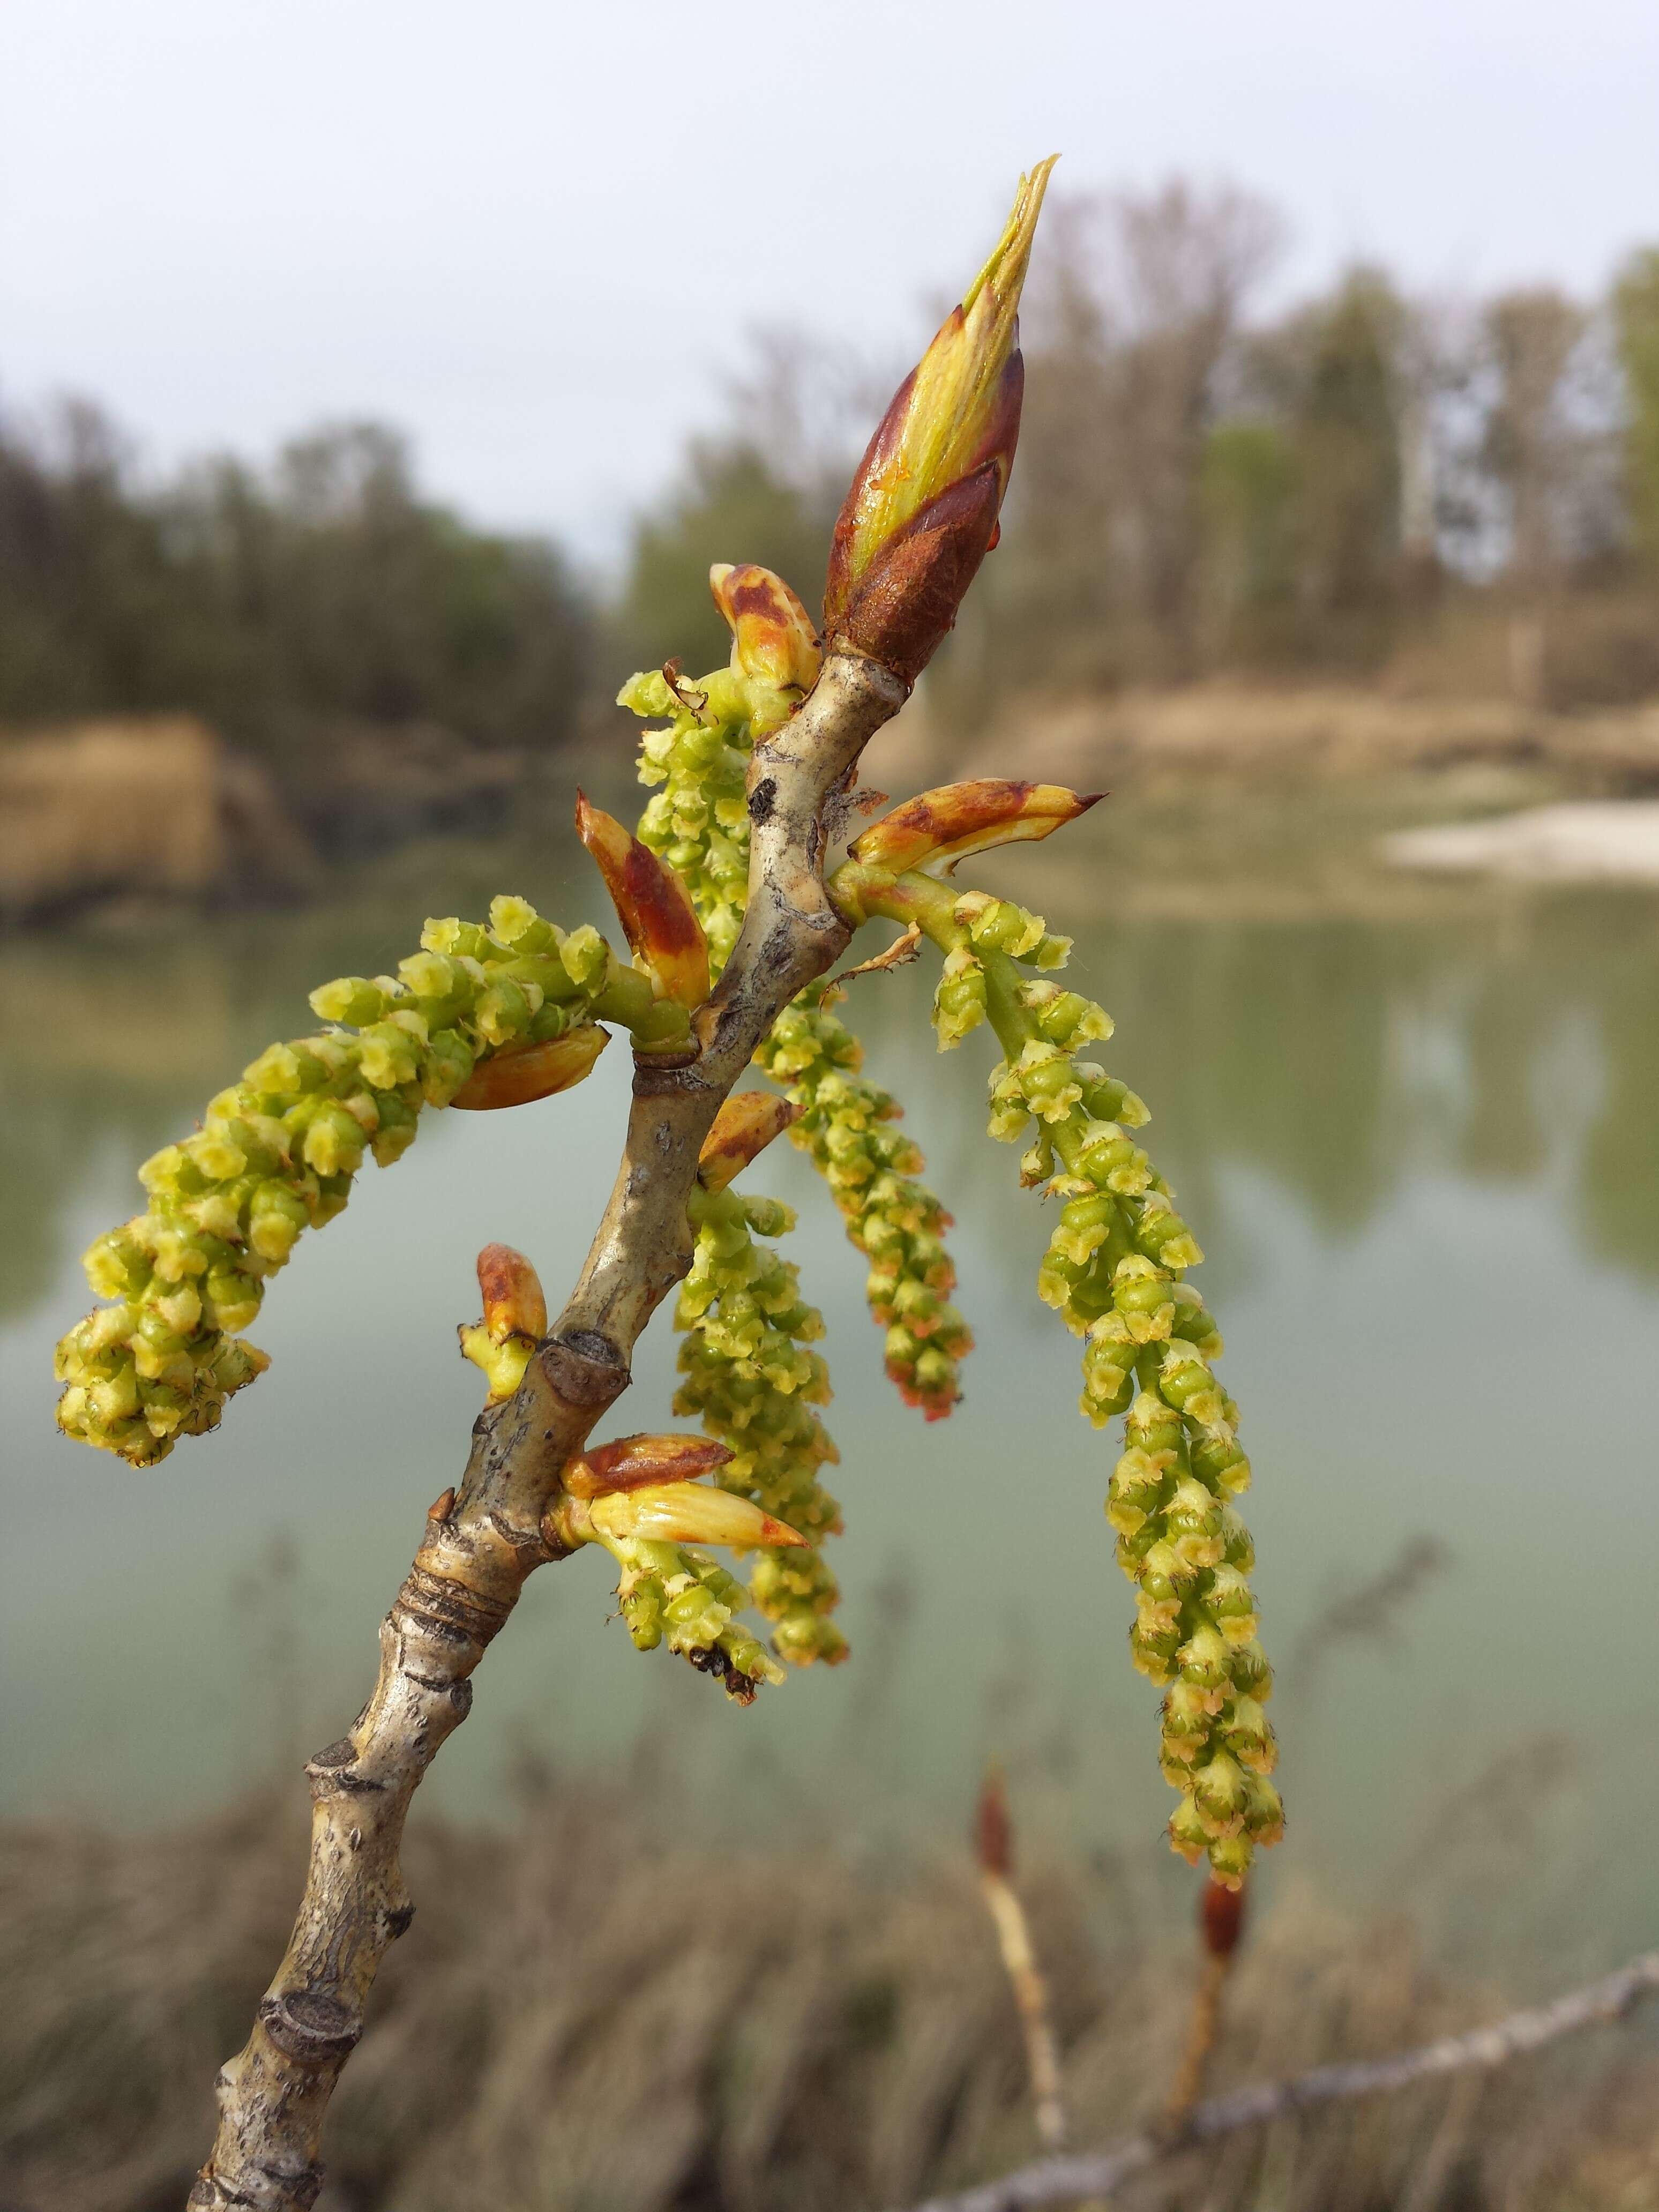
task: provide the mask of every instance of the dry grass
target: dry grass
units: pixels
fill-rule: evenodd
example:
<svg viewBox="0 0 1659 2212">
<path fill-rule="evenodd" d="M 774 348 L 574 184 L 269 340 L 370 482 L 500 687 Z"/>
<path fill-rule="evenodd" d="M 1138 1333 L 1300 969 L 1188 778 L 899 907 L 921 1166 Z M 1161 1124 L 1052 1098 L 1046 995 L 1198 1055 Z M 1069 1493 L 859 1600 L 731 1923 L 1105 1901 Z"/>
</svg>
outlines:
<svg viewBox="0 0 1659 2212">
<path fill-rule="evenodd" d="M 993 773 L 987 763 L 1039 763 L 1042 774 L 1085 788 L 1173 781 L 1190 789 L 1194 779 L 1218 775 L 1269 779 L 1422 775 L 1472 764 L 1540 771 L 1560 780 L 1562 788 L 1620 795 L 1659 788 L 1659 702 L 1564 714 L 1496 697 L 1459 698 L 1404 696 L 1374 685 L 1260 684 L 1219 679 L 1183 687 L 1066 701 L 1012 702 L 964 753 L 960 736 L 921 713 L 908 717 L 888 746 L 894 757 L 908 746 L 920 758 L 942 746 L 951 749 L 951 774 Z"/>
<path fill-rule="evenodd" d="M 1024 2161 L 1034 2150 L 1018 2028 L 968 1862 L 869 1868 L 697 1849 L 623 1796 L 550 1792 L 510 1837 L 416 1822 L 407 1856 L 418 1917 L 390 1962 L 331 2124 L 325 2212 L 847 2212 L 888 2206 Z M 208 2138 L 213 2069 L 238 2042 L 280 1947 L 298 1884 L 303 1840 L 290 1800 L 252 1802 L 174 1834 L 125 1840 L 62 1828 L 9 1831 L 0 1847 L 0 2201 L 9 2212 L 149 2212 L 179 2203 Z M 1593 2036 L 1474 2089 L 1457 2083 L 1238 2139 L 1141 2185 L 1127 2203 L 1224 2212 L 1634 2212 L 1659 2203 L 1659 2060 L 1631 2028 Z M 1356 1929 L 1302 1897 L 1266 1915 L 1236 1976 L 1213 2086 L 1389 2050 L 1494 2015 L 1500 1993 L 1437 1976 L 1403 1925 Z M 1052 1978 L 1076 2141 L 1100 2141 L 1157 2110 L 1180 2046 L 1193 1961 L 1115 1929 L 1091 1929 L 1081 1882 L 1054 1873 L 1027 1884 L 1036 1941 Z"/>
<path fill-rule="evenodd" d="M 306 842 L 287 815 L 269 776 L 254 762 L 227 751 L 212 731 L 193 715 L 100 720 L 0 742 L 0 916 L 27 916 L 127 894 L 164 898 L 198 898 L 256 885 L 272 891 L 303 889 L 312 881 L 313 862 Z"/>
</svg>

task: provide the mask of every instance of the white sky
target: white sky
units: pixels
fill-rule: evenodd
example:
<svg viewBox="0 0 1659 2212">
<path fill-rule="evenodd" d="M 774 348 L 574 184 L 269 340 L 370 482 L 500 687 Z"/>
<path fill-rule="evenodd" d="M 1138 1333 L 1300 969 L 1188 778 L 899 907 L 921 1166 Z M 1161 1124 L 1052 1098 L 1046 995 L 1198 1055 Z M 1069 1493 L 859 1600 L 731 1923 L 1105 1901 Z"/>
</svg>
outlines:
<svg viewBox="0 0 1659 2212">
<path fill-rule="evenodd" d="M 908 336 L 921 297 L 958 290 L 996 233 L 1020 167 L 1059 149 L 1059 186 L 1154 182 L 1173 169 L 1244 183 L 1280 203 L 1293 225 L 1287 284 L 1314 283 L 1350 252 L 1378 253 L 1429 288 L 1548 276 L 1590 289 L 1632 241 L 1659 238 L 1659 9 L 1656 0 L 0 0 L 0 395 L 15 404 L 73 387 L 108 403 L 156 464 L 219 443 L 258 454 L 320 416 L 373 412 L 413 432 L 426 484 L 486 520 L 555 529 L 590 556 L 613 551 L 629 507 L 658 484 L 756 322 L 790 319 L 878 345 Z"/>
</svg>

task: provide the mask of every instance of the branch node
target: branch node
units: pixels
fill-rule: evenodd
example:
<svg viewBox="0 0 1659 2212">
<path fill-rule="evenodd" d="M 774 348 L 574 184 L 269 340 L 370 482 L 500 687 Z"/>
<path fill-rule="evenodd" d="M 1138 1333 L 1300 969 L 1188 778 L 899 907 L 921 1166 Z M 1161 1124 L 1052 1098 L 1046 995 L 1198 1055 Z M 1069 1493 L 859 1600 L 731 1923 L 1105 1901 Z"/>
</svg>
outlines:
<svg viewBox="0 0 1659 2212">
<path fill-rule="evenodd" d="M 342 2000 L 320 1991 L 301 1990 L 265 1996 L 258 2007 L 258 2017 L 270 2039 L 287 2056 L 302 2063 L 319 2064 L 344 2058 L 356 2045 L 362 2032 L 362 2021 Z"/>
</svg>

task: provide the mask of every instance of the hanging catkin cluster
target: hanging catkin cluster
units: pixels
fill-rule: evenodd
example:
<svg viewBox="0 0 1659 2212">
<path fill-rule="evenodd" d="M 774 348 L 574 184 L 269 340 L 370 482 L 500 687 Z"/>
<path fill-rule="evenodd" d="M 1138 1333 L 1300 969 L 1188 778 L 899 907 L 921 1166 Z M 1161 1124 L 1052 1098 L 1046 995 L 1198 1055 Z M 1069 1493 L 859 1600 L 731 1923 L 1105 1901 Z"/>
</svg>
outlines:
<svg viewBox="0 0 1659 2212">
<path fill-rule="evenodd" d="M 948 631 L 968 582 L 996 540 L 1021 412 L 1017 307 L 1048 166 L 1026 178 L 1002 240 L 878 426 L 835 527 L 824 598 L 824 642 L 789 586 L 757 566 L 715 568 L 710 583 L 733 636 L 730 666 L 690 683 L 674 661 L 631 679 L 620 700 L 645 720 L 640 779 L 654 788 L 636 837 L 579 796 L 576 826 L 611 890 L 634 957 L 620 961 L 591 928 L 565 937 L 517 898 L 495 901 L 489 926 L 434 921 L 395 977 L 341 980 L 313 997 L 327 1031 L 270 1049 L 210 1105 L 204 1129 L 147 1164 L 148 1212 L 93 1247 L 88 1272 L 108 1304 L 63 1340 L 59 1420 L 67 1431 L 144 1463 L 208 1427 L 265 1362 L 237 1336 L 301 1231 L 337 1213 L 366 1154 L 388 1164 L 409 1144 L 422 1106 L 520 1104 L 582 1079 L 615 1023 L 631 1030 L 635 1050 L 698 1055 L 711 991 L 743 931 L 750 854 L 747 781 L 756 744 L 787 723 L 817 682 L 826 647 L 908 686 Z M 849 932 L 878 915 L 902 924 L 906 939 L 865 966 L 889 965 L 927 934 L 945 956 L 933 1016 L 942 1050 L 988 1024 L 1003 1049 L 989 1087 L 992 1135 L 1024 1146 L 1020 1173 L 1058 1208 L 1037 1288 L 1083 1341 L 1083 1410 L 1095 1426 L 1125 1421 L 1107 1509 L 1137 1601 L 1133 1661 L 1162 1687 L 1162 1769 L 1181 1796 L 1169 1830 L 1176 1848 L 1232 1886 L 1282 1827 L 1246 1530 L 1234 1502 L 1249 1480 L 1234 1404 L 1212 1370 L 1220 1338 L 1186 1274 L 1202 1255 L 1136 1135 L 1146 1110 L 1090 1055 L 1112 1032 L 1103 1009 L 1053 980 L 1071 947 L 1021 906 L 949 881 L 959 860 L 1000 843 L 1047 836 L 1094 802 L 1057 787 L 982 779 L 920 795 L 860 835 L 823 887 Z M 931 1419 L 951 1409 L 969 1333 L 955 1309 L 943 1213 L 890 1095 L 861 1073 L 860 1046 L 816 985 L 779 1013 L 754 1058 L 787 1096 L 728 1095 L 709 1123 L 686 1209 L 694 1257 L 679 1296 L 679 1413 L 700 1416 L 706 1435 L 614 1438 L 565 1463 L 540 1523 L 550 1556 L 602 1544 L 619 1565 L 618 1607 L 635 1644 L 677 1650 L 745 1702 L 781 1673 L 737 1616 L 752 1594 L 697 1546 L 717 1542 L 759 1557 L 753 1591 L 779 1656 L 800 1665 L 845 1656 L 822 1544 L 841 1524 L 819 1474 L 836 1454 L 815 1412 L 829 1397 L 817 1316 L 769 1241 L 792 1224 L 787 1207 L 727 1186 L 786 1125 L 823 1176 L 868 1267 L 867 1292 L 893 1380 Z M 546 1341 L 546 1302 L 526 1255 L 496 1245 L 479 1255 L 484 1318 L 460 1334 L 496 1405 L 517 1393 Z M 839 836 L 841 786 L 819 828 Z"/>
<path fill-rule="evenodd" d="M 886 1370 L 907 1401 L 933 1419 L 945 1416 L 961 1396 L 957 1364 L 973 1343 L 964 1319 L 949 1302 L 956 1273 L 942 1238 L 951 1220 L 934 1194 L 915 1178 L 924 1164 L 920 1149 L 895 1127 L 902 1111 L 891 1094 L 861 1074 L 862 1047 L 811 987 L 779 1017 L 755 1060 L 802 1110 L 790 1133 L 826 1180 L 854 1243 L 870 1263 L 866 1291 L 872 1317 L 884 1333 Z M 749 835 L 744 780 L 755 739 L 786 720 L 795 696 L 816 676 L 819 657 L 811 623 L 795 595 L 767 571 L 749 566 L 714 570 L 714 592 L 734 632 L 732 665 L 688 683 L 672 668 L 635 675 L 617 701 L 641 718 L 671 715 L 667 726 L 646 731 L 641 741 L 640 781 L 663 787 L 645 808 L 638 836 L 684 880 L 704 928 L 716 974 L 735 943 L 746 899 Z"/>
<path fill-rule="evenodd" d="M 807 1348 L 823 1334 L 821 1316 L 800 1298 L 797 1268 L 755 1243 L 755 1233 L 771 1238 L 793 1227 L 793 1213 L 779 1200 L 698 1193 L 692 1208 L 697 1232 L 694 1262 L 680 1291 L 675 1323 L 685 1334 L 678 1364 L 683 1381 L 672 1405 L 677 1414 L 700 1416 L 706 1431 L 730 1448 L 732 1457 L 716 1471 L 716 1480 L 788 1525 L 807 1540 L 804 1547 L 763 1553 L 750 1580 L 755 1606 L 774 1624 L 773 1648 L 791 1663 L 836 1662 L 847 1655 L 846 1640 L 829 1616 L 838 1602 L 839 1589 L 819 1547 L 842 1527 L 839 1504 L 820 1486 L 819 1469 L 839 1460 L 835 1446 L 813 1410 L 830 1400 L 829 1376 L 822 1358 Z"/>
<path fill-rule="evenodd" d="M 831 878 L 831 895 L 851 921 L 878 914 L 922 928 L 945 956 L 933 1017 L 942 1051 L 988 1021 L 1004 1053 L 990 1079 L 990 1134 L 1024 1145 L 1021 1180 L 1060 1206 L 1038 1277 L 1039 1294 L 1084 1340 L 1082 1411 L 1097 1427 L 1125 1416 L 1125 1449 L 1112 1474 L 1108 1507 L 1121 1564 L 1137 1589 L 1137 1612 L 1130 1638 L 1134 1664 L 1163 1688 L 1161 1768 L 1182 1797 L 1169 1829 L 1174 1848 L 1231 1882 L 1242 1879 L 1256 1846 L 1279 1839 L 1284 1813 L 1270 1779 L 1276 1748 L 1263 1707 L 1272 1687 L 1248 1577 L 1255 1555 L 1234 1499 L 1249 1485 L 1249 1464 L 1237 1438 L 1237 1410 L 1210 1365 L 1222 1346 L 1212 1319 L 1183 1277 L 1202 1255 L 1166 1184 L 1130 1133 L 1148 1119 L 1142 1102 L 1088 1055 L 1113 1032 L 1103 1009 L 1042 973 L 1063 965 L 1070 948 L 1024 908 L 980 891 L 959 892 L 931 872 L 1003 836 L 1044 835 L 1085 803 L 1053 787 L 982 784 L 924 795 L 856 841 L 851 861 Z"/>
<path fill-rule="evenodd" d="M 324 1225 L 344 1208 L 354 1176 L 368 1156 L 389 1166 L 411 1143 L 422 1107 L 448 1105 L 496 1055 L 513 1055 L 550 1091 L 581 1079 L 606 1041 L 595 1016 L 633 1022 L 647 1042 L 674 1042 L 686 1031 L 684 1012 L 653 1000 L 647 979 L 619 963 L 591 927 L 564 935 L 517 898 L 495 900 L 489 929 L 453 920 L 428 921 L 419 952 L 401 963 L 396 976 L 341 979 L 313 993 L 312 1006 L 332 1028 L 270 1048 L 209 1103 L 201 1131 L 155 1155 L 139 1171 L 151 1200 L 145 1212 L 94 1242 L 84 1261 L 94 1292 L 113 1301 L 71 1328 L 58 1348 L 58 1424 L 68 1434 L 145 1466 L 164 1458 L 178 1437 L 216 1428 L 229 1396 L 265 1369 L 266 1356 L 239 1338 L 261 1306 L 265 1279 L 286 1264 L 302 1231 Z"/>
<path fill-rule="evenodd" d="M 960 1397 L 959 1361 L 972 1346 L 971 1332 L 950 1298 L 957 1273 L 942 1237 L 951 1219 L 935 1194 L 915 1177 L 924 1164 L 920 1149 L 895 1126 L 902 1111 L 892 1095 L 861 1074 L 862 1048 L 843 1023 L 810 992 L 785 1011 L 757 1055 L 757 1062 L 802 1109 L 791 1136 L 823 1174 L 846 1224 L 848 1237 L 870 1261 L 866 1295 L 872 1317 L 884 1330 L 885 1370 L 908 1404 L 920 1407 L 929 1420 L 947 1416 Z"/>
</svg>

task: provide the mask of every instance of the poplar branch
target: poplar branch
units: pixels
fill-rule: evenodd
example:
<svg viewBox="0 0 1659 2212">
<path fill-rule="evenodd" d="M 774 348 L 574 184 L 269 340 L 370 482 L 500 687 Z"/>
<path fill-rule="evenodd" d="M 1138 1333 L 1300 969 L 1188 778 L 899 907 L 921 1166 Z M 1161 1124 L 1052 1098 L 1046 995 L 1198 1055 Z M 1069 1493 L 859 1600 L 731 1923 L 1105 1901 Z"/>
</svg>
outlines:
<svg viewBox="0 0 1659 2212">
<path fill-rule="evenodd" d="M 410 1571 L 381 1626 L 379 1679 L 352 1729 L 307 1763 L 314 1812 L 307 1881 L 290 1942 L 243 2049 L 220 2070 L 216 2141 L 187 2202 L 198 2212 L 305 2212 L 321 2189 L 320 2131 L 337 2077 L 362 2032 L 367 2000 L 382 1956 L 414 1915 L 398 1860 L 406 1811 L 422 1773 L 471 1705 L 471 1675 L 534 1570 L 566 1555 L 546 1521 L 565 1467 L 629 1381 L 632 1348 L 660 1301 L 688 1270 L 694 1245 L 686 1211 L 701 1148 L 719 1108 L 785 1006 L 841 955 L 852 933 L 823 892 L 827 815 L 872 734 L 902 704 L 908 687 L 886 667 L 850 649 L 829 655 L 815 688 L 788 723 L 757 743 L 747 777 L 751 845 L 746 921 L 718 988 L 693 1019 L 693 1049 L 684 1055 L 636 1054 L 633 1102 L 617 1182 L 573 1294 L 514 1396 L 480 1414 L 462 1481 L 434 1505 Z"/>
<path fill-rule="evenodd" d="M 1395 2092 L 1424 2080 L 1500 2067 L 1581 2030 L 1623 2020 L 1644 1998 L 1659 1991 L 1659 1952 L 1650 1952 L 1593 1984 L 1487 2026 L 1382 2058 L 1326 2065 L 1288 2080 L 1243 2087 L 1193 2107 L 1178 2125 L 1142 2131 L 1092 2154 L 1044 2160 L 961 2193 L 927 2200 L 911 2212 L 1024 2212 L 1024 2208 L 1109 2197 L 1131 2179 L 1212 2140 L 1325 2105 Z"/>
</svg>

